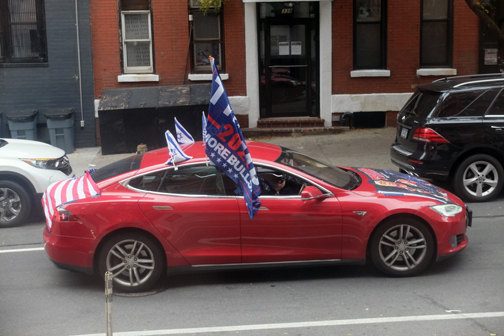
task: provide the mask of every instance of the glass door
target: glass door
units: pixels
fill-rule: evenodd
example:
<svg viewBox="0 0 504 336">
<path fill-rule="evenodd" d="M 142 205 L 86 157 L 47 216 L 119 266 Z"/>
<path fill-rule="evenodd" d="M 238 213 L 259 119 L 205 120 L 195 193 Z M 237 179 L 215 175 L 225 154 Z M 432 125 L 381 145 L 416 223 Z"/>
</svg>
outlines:
<svg viewBox="0 0 504 336">
<path fill-rule="evenodd" d="M 266 3 L 260 4 L 261 18 L 265 12 L 274 17 L 266 16 L 260 20 L 259 44 L 260 60 L 259 66 L 261 118 L 276 117 L 318 116 L 319 105 L 318 100 L 318 35 L 317 31 L 318 23 L 310 15 L 310 9 L 314 11 L 312 3 Z"/>
</svg>

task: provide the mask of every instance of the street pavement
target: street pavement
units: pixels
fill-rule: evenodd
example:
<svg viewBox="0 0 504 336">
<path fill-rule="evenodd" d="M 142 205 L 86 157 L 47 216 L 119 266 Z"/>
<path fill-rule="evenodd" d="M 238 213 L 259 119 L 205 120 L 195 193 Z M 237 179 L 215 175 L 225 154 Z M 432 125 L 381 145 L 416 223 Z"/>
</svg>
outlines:
<svg viewBox="0 0 504 336">
<path fill-rule="evenodd" d="M 398 170 L 390 161 L 389 150 L 390 146 L 394 140 L 396 129 L 392 127 L 387 128 L 359 129 L 351 129 L 340 134 L 314 135 L 294 137 L 287 137 L 252 139 L 282 146 L 293 149 L 338 166 L 363 167 Z M 100 168 L 111 163 L 134 154 L 130 153 L 103 155 L 99 146 L 89 148 L 78 148 L 68 156 L 76 176 L 81 176 L 88 168 Z"/>
</svg>

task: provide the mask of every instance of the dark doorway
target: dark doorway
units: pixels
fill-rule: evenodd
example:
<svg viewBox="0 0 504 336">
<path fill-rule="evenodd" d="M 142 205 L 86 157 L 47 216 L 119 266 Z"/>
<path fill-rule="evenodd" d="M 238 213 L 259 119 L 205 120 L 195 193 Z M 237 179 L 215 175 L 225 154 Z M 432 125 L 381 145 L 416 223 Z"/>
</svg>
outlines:
<svg viewBox="0 0 504 336">
<path fill-rule="evenodd" d="M 297 117 L 304 116 L 319 117 L 319 65 L 318 2 L 274 2 L 274 3 L 258 3 L 259 31 L 259 62 L 261 118 L 276 117 Z"/>
</svg>

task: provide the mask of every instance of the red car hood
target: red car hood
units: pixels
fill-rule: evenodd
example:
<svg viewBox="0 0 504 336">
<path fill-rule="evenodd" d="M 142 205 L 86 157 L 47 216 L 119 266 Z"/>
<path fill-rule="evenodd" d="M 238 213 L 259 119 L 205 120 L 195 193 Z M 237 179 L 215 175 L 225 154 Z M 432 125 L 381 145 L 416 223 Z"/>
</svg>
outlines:
<svg viewBox="0 0 504 336">
<path fill-rule="evenodd" d="M 362 179 L 362 184 L 353 191 L 364 196 L 369 196 L 379 194 L 384 196 L 399 197 L 403 197 L 410 196 L 428 198 L 443 203 L 451 203 L 460 204 L 463 202 L 452 194 L 424 180 L 405 174 L 393 171 L 380 169 L 360 168 L 348 168 L 358 174 Z"/>
</svg>

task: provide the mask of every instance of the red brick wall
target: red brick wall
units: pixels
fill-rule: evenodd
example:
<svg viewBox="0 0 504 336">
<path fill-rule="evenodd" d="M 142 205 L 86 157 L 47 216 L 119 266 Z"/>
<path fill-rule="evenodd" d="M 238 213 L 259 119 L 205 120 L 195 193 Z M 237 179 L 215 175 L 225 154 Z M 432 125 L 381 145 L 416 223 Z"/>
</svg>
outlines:
<svg viewBox="0 0 504 336">
<path fill-rule="evenodd" d="M 151 0 L 153 32 L 155 73 L 160 76 L 160 82 L 124 83 L 119 83 L 117 78 L 121 73 L 121 64 L 119 26 L 119 13 L 116 0 L 91 0 L 92 35 L 95 87 L 95 97 L 98 98 L 105 89 L 132 87 L 161 86 L 189 84 L 203 82 L 190 82 L 187 77 L 190 70 L 188 57 L 189 39 L 188 0 Z M 229 95 L 246 95 L 245 74 L 245 54 L 244 15 L 243 2 L 234 0 L 229 0 L 223 9 L 224 13 L 225 61 L 225 72 L 229 74 L 229 79 L 226 83 L 226 89 Z"/>
<path fill-rule="evenodd" d="M 416 71 L 419 67 L 420 49 L 420 1 L 389 0 L 387 12 L 387 69 L 391 71 L 391 77 L 369 78 L 351 78 L 350 73 L 353 69 L 353 1 L 334 1 L 332 17 L 333 21 L 333 56 L 332 60 L 333 66 L 332 88 L 333 94 L 354 94 L 412 92 L 417 84 L 434 81 L 438 77 L 416 77 Z M 453 53 L 453 68 L 457 69 L 457 75 L 477 73 L 478 65 L 478 20 L 463 1 L 454 1 L 454 30 Z"/>
</svg>

